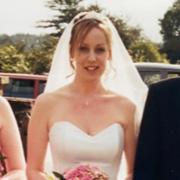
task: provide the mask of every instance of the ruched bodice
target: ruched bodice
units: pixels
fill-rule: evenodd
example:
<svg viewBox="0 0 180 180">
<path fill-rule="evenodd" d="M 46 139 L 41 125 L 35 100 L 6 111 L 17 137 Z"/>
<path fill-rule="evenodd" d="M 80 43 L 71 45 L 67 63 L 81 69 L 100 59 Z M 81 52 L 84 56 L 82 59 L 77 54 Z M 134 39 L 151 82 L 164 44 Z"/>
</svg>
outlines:
<svg viewBox="0 0 180 180">
<path fill-rule="evenodd" d="M 112 124 L 103 130 L 93 136 L 89 135 L 79 128 L 73 124 L 67 121 L 61 121 L 55 123 L 51 128 L 49 134 L 50 147 L 51 149 L 53 162 L 54 170 L 60 173 L 64 172 L 67 169 L 71 168 L 80 164 L 95 164 L 106 173 L 108 174 L 111 180 L 116 180 L 118 172 L 122 153 L 124 146 L 124 133 L 123 129 L 121 125 L 117 123 Z"/>
</svg>

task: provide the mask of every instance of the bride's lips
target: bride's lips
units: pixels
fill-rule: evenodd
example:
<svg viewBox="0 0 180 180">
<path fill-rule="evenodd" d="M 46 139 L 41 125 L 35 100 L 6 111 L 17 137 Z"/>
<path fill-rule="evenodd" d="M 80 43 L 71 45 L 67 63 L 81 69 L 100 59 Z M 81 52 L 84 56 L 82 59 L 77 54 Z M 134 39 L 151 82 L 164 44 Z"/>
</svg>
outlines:
<svg viewBox="0 0 180 180">
<path fill-rule="evenodd" d="M 95 65 L 91 66 L 93 65 L 89 66 L 86 66 L 84 67 L 87 71 L 92 72 L 97 70 L 98 68 L 99 70 L 99 66 Z"/>
</svg>

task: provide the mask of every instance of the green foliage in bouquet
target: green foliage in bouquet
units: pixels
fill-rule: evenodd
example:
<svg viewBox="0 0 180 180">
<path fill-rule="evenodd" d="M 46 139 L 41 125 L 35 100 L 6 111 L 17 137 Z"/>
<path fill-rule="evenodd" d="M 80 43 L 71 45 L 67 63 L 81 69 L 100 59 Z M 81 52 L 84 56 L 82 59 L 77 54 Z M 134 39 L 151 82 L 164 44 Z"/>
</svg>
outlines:
<svg viewBox="0 0 180 180">
<path fill-rule="evenodd" d="M 55 177 L 59 179 L 60 180 L 67 180 L 63 177 L 64 176 L 54 171 L 53 173 Z"/>
<path fill-rule="evenodd" d="M 7 157 L 5 157 L 0 151 L 0 176 L 2 176 L 6 174 L 7 172 L 6 166 L 5 163 L 5 159 L 7 159 Z"/>
</svg>

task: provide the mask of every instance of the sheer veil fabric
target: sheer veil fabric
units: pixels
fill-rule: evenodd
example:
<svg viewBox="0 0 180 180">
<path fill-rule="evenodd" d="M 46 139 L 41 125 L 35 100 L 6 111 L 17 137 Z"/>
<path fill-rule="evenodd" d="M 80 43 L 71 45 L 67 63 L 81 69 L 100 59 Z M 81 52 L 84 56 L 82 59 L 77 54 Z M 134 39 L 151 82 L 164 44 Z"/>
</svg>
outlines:
<svg viewBox="0 0 180 180">
<path fill-rule="evenodd" d="M 66 28 L 59 41 L 55 51 L 51 67 L 46 85 L 45 92 L 51 92 L 73 81 L 74 75 L 70 76 L 73 71 L 70 65 L 70 56 L 69 52 L 70 46 L 69 44 L 71 36 L 71 32 L 73 27 L 76 22 L 82 21 L 85 19 L 96 19 L 105 23 L 109 28 L 111 32 L 112 36 L 112 57 L 110 62 L 111 70 L 102 78 L 102 82 L 105 88 L 113 91 L 118 94 L 128 97 L 132 101 L 134 102 L 137 108 L 136 115 L 137 123 L 139 124 L 141 119 L 147 92 L 148 89 L 142 80 L 129 54 L 111 21 L 106 17 L 93 11 L 91 12 L 84 12 L 77 15 L 73 19 Z M 51 158 L 49 150 L 48 151 L 46 161 L 46 170 L 50 172 L 52 167 L 50 163 Z"/>
</svg>

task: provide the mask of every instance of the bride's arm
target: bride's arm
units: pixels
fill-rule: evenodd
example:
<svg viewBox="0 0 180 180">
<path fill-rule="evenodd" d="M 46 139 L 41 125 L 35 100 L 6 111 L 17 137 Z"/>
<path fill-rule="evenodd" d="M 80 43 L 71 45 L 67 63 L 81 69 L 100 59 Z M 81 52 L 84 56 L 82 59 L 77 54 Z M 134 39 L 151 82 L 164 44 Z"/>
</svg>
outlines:
<svg viewBox="0 0 180 180">
<path fill-rule="evenodd" d="M 7 173 L 7 174 L 2 177 L 1 176 L 1 180 L 27 180 L 27 179 L 26 175 L 25 170 L 13 170 Z"/>
<path fill-rule="evenodd" d="M 48 179 L 45 173 L 42 172 L 38 170 L 33 170 L 35 169 L 30 170 L 30 167 L 27 171 L 27 174 L 28 180 L 35 180 L 33 179 L 42 180 L 48 180 Z"/>
<path fill-rule="evenodd" d="M 47 101 L 48 103 L 48 97 L 45 96 L 48 96 L 43 94 L 38 97 L 32 111 L 31 118 L 28 127 L 28 142 L 27 161 L 27 172 L 28 180 L 43 180 L 47 179 L 46 173 L 44 171 L 44 163 L 47 146 L 48 140 L 48 122 L 47 124 L 48 119 L 49 107 Z"/>
<path fill-rule="evenodd" d="M 0 97 L 0 142 L 1 150 L 6 157 L 6 164 L 7 174 L 0 179 L 4 180 L 6 179 L 11 180 L 24 180 L 26 179 L 25 172 L 25 162 L 23 150 L 20 135 L 18 129 L 17 123 L 12 110 L 7 100 L 2 97 Z"/>
<path fill-rule="evenodd" d="M 136 147 L 137 139 L 137 131 L 135 117 L 135 109 L 136 111 L 135 105 L 134 105 L 131 103 L 127 103 L 126 106 L 126 117 L 125 134 L 125 156 L 127 164 L 127 174 L 125 180 L 132 180 L 133 176 L 134 163 Z"/>
</svg>

